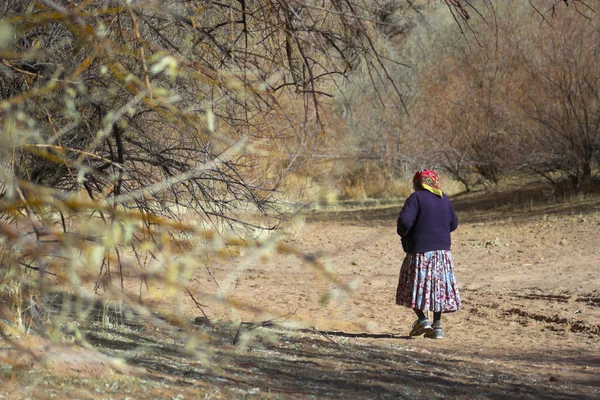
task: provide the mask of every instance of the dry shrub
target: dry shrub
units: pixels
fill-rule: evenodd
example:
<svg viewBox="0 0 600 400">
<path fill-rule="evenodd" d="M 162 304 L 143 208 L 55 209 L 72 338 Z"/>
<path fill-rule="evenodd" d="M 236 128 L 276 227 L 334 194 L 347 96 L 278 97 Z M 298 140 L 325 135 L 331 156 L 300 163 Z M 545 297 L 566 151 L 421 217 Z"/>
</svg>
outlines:
<svg viewBox="0 0 600 400">
<path fill-rule="evenodd" d="M 350 172 L 342 177 L 344 184 L 342 190 L 342 199 L 349 200 L 381 199 L 386 198 L 401 198 L 408 197 L 411 192 L 412 182 L 408 182 L 392 177 L 390 172 L 374 163 L 365 163 L 360 164 Z"/>
<path fill-rule="evenodd" d="M 295 173 L 287 175 L 282 184 L 285 188 L 290 188 L 285 191 L 291 200 L 300 206 L 313 203 L 326 204 L 335 203 L 339 197 L 339 190 L 331 179 L 325 178 L 318 179 L 319 176 Z"/>
<path fill-rule="evenodd" d="M 439 38 L 429 49 L 418 68 L 419 74 L 415 106 L 405 130 L 409 138 L 406 149 L 420 161 L 441 166 L 464 184 L 468 191 L 477 184 L 494 185 L 513 174 L 526 171 L 557 185 L 556 172 L 562 173 L 561 179 L 569 179 L 577 190 L 589 190 L 600 147 L 598 103 L 600 98 L 600 80 L 597 45 L 600 20 L 598 12 L 584 2 L 573 2 L 573 7 L 565 2 L 538 1 L 529 3 L 515 0 L 497 3 L 469 21 L 481 44 L 478 48 L 452 38 L 458 33 L 456 24 L 440 25 L 442 35 L 429 36 Z M 408 37 L 407 47 L 422 40 L 421 36 Z"/>
<path fill-rule="evenodd" d="M 446 173 L 442 171 L 438 173 L 440 180 L 440 185 L 444 193 L 445 193 L 449 196 L 455 195 L 461 193 L 465 191 L 465 185 L 461 182 L 453 178 L 451 174 Z"/>
<path fill-rule="evenodd" d="M 79 2 L 52 0 L 28 4 L 15 0 L 1 2 L 0 13 L 7 19 L 0 24 L 0 236 L 0 287 L 17 329 L 26 330 L 25 316 L 30 316 L 36 331 L 59 337 L 69 322 L 81 320 L 115 305 L 127 311 L 153 325 L 189 332 L 192 352 L 202 340 L 191 329 L 189 318 L 176 306 L 186 299 L 196 302 L 199 314 L 203 314 L 203 301 L 214 300 L 236 309 L 253 309 L 248 300 L 236 301 L 231 295 L 240 272 L 238 253 L 251 260 L 279 253 L 292 254 L 312 264 L 317 272 L 343 290 L 349 289 L 316 260 L 262 232 L 277 229 L 288 207 L 277 187 L 290 172 L 311 170 L 285 189 L 306 181 L 294 197 L 337 197 L 325 178 L 332 169 L 326 161 L 317 172 L 311 157 L 329 132 L 328 100 L 350 72 L 364 67 L 369 73 L 388 74 L 370 38 L 375 32 L 367 10 L 351 1 L 327 1 L 325 6 L 304 7 L 296 2 L 261 0 L 228 4 L 198 0 Z M 221 281 L 214 276 L 213 265 L 226 262 L 234 270 Z M 198 289 L 192 281 L 193 275 L 210 281 L 219 294 Z M 53 300 L 55 291 L 67 293 L 58 308 Z M 101 320 L 110 325 L 120 319 L 110 316 Z"/>
</svg>

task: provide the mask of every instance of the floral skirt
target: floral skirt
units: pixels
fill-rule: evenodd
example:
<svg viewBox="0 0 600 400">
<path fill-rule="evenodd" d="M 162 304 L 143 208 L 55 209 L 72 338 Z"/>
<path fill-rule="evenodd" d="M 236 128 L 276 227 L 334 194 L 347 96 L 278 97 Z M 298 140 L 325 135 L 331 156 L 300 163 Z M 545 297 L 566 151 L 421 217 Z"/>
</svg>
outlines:
<svg viewBox="0 0 600 400">
<path fill-rule="evenodd" d="M 396 294 L 396 304 L 420 310 L 428 310 L 436 312 L 452 312 L 461 309 L 461 304 L 459 292 L 454 275 L 454 269 L 450 250 L 439 250 L 423 253 L 407 254 L 401 267 L 398 286 Z"/>
</svg>

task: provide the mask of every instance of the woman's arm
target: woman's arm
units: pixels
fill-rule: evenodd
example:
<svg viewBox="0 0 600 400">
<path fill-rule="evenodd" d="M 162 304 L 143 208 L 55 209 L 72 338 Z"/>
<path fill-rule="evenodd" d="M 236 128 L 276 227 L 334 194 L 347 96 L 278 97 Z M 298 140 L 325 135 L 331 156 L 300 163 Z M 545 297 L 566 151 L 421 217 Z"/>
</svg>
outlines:
<svg viewBox="0 0 600 400">
<path fill-rule="evenodd" d="M 410 229 L 414 223 L 418 214 L 419 208 L 418 202 L 416 196 L 412 195 L 405 201 L 405 203 L 400 213 L 397 222 L 397 234 L 402 237 L 406 236 Z"/>
<path fill-rule="evenodd" d="M 458 218 L 454 210 L 451 202 L 449 200 L 449 209 L 451 218 L 450 227 L 450 232 L 454 231 L 458 226 L 459 223 Z"/>
</svg>

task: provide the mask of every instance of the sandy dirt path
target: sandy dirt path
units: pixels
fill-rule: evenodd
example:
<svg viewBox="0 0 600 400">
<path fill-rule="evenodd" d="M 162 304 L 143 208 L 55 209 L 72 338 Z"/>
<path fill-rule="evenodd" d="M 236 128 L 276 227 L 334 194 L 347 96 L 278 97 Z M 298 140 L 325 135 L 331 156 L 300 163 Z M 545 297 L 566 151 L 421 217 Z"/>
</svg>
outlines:
<svg viewBox="0 0 600 400">
<path fill-rule="evenodd" d="M 125 360 L 134 373 L 118 373 L 109 361 L 102 361 L 102 377 L 94 372 L 99 362 L 90 359 L 78 365 L 29 373 L 28 368 L 17 370 L 2 369 L 6 380 L 0 380 L 0 394 L 7 398 L 51 398 L 75 395 L 79 398 L 190 398 L 393 399 L 470 398 L 487 399 L 600 399 L 600 201 L 596 198 L 584 198 L 561 205 L 518 205 L 491 195 L 458 196 L 453 201 L 461 222 L 453 237 L 453 257 L 464 309 L 443 316 L 444 340 L 407 337 L 414 318 L 412 311 L 394 304 L 399 269 L 404 256 L 394 226 L 400 207 L 306 215 L 305 224 L 281 230 L 282 242 L 301 251 L 301 255 L 271 254 L 263 247 L 235 262 L 216 263 L 195 272 L 190 286 L 212 323 L 192 328 L 209 341 L 197 343 L 209 358 L 205 360 L 185 352 L 188 341 L 175 330 L 146 325 L 90 326 L 84 333 L 88 342 L 107 355 Z M 159 309 L 182 312 L 191 322 L 200 313 L 189 296 L 181 296 L 178 301 L 158 301 Z M 236 311 L 201 294 L 225 292 L 250 309 Z M 259 322 L 273 320 L 277 326 L 240 328 L 240 322 Z M 69 361 L 82 352 L 78 346 L 58 349 Z M 62 371 L 71 373 L 65 381 L 52 377 Z M 140 287 L 139 282 L 128 282 L 133 294 Z M 290 325 L 301 330 L 281 329 L 281 325 Z"/>
<path fill-rule="evenodd" d="M 319 299 L 335 286 L 324 281 L 311 265 L 300 262 L 297 256 L 276 256 L 272 259 L 241 266 L 234 296 L 276 315 L 291 314 L 308 326 L 369 345 L 388 346 L 433 354 L 438 358 L 451 360 L 454 365 L 477 362 L 492 381 L 503 374 L 521 375 L 524 384 L 561 387 L 567 393 L 577 387 L 576 393 L 600 394 L 600 203 L 594 200 L 574 202 L 567 206 L 544 206 L 507 211 L 501 206 L 490 207 L 464 197 L 454 201 L 461 223 L 453 238 L 453 256 L 464 309 L 457 313 L 444 315 L 443 323 L 445 339 L 437 341 L 423 338 L 411 339 L 406 337 L 414 318 L 410 310 L 394 305 L 394 297 L 400 264 L 404 255 L 395 232 L 395 221 L 399 208 L 333 213 L 309 216 L 307 223 L 290 237 L 289 242 L 309 254 L 313 254 L 343 282 L 356 286 L 352 295 L 332 299 L 325 305 L 319 305 Z M 229 313 L 214 305 L 206 310 L 216 318 L 236 318 L 246 321 L 266 319 L 270 315 L 247 312 Z M 232 271 L 224 268 L 214 273 L 222 279 Z"/>
</svg>

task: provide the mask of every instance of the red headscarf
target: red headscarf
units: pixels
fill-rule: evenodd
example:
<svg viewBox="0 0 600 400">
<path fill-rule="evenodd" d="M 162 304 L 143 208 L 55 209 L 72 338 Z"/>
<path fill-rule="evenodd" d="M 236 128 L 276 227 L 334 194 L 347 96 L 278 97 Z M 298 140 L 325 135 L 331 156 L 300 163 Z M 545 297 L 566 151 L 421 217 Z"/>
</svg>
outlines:
<svg viewBox="0 0 600 400">
<path fill-rule="evenodd" d="M 440 197 L 444 197 L 442 191 L 439 185 L 439 179 L 435 171 L 429 170 L 424 169 L 419 171 L 414 175 L 413 182 L 416 189 L 420 187 L 433 193 Z"/>
</svg>

